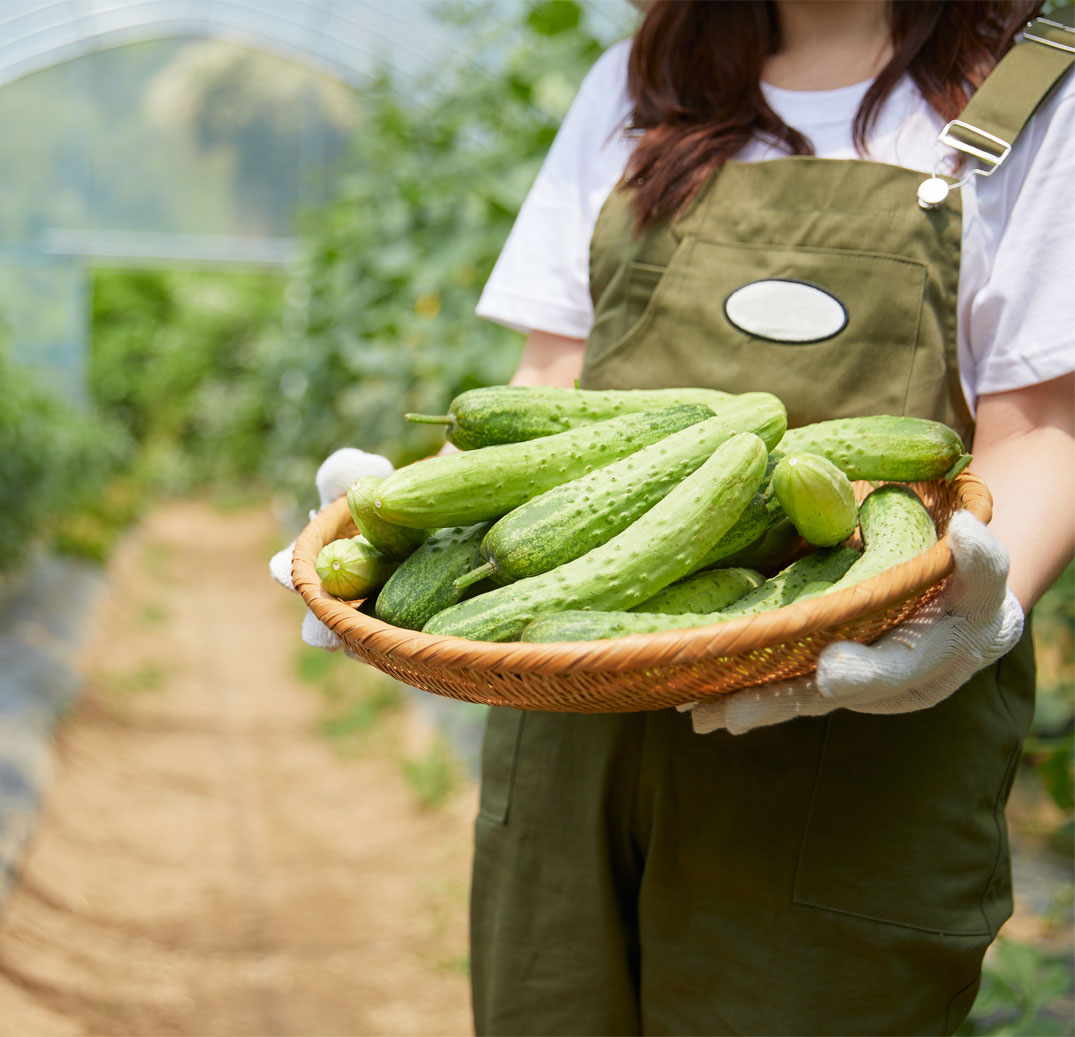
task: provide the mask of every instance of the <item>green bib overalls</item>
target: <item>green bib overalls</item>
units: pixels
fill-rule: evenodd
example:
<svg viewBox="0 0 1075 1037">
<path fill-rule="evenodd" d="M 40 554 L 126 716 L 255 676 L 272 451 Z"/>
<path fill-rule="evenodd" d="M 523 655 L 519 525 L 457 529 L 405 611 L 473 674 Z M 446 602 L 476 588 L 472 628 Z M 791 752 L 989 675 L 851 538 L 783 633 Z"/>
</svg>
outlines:
<svg viewBox="0 0 1075 1037">
<path fill-rule="evenodd" d="M 1004 807 L 1033 709 L 1034 671 L 1028 635 L 1013 652 L 932 709 L 892 717 L 837 711 L 737 735 L 694 735 L 688 716 L 674 711 L 596 716 L 492 709 L 486 736 L 472 893 L 472 977 L 478 1034 L 936 1034 L 953 1032 L 974 1003 L 983 953 L 1012 908 Z M 590 250 L 595 322 L 585 350 L 584 387 L 710 386 L 737 392 L 766 389 L 783 399 L 793 426 L 842 414 L 911 414 L 943 420 L 969 439 L 973 427 L 959 384 L 956 348 L 956 299 L 961 241 L 959 191 L 931 211 L 916 202 L 923 173 L 870 162 L 792 157 L 752 164 L 729 162 L 680 217 L 634 237 L 628 197 L 615 190 L 600 213 Z M 846 323 L 823 341 L 791 344 L 760 338 L 736 327 L 725 313 L 726 299 L 744 285 L 771 279 L 818 286 L 844 304 Z M 967 107 L 962 143 L 982 144 L 972 125 L 1019 129 L 1063 70 L 1047 47 L 1025 43 L 1014 49 Z M 977 118 L 999 100 L 1000 117 Z"/>
</svg>

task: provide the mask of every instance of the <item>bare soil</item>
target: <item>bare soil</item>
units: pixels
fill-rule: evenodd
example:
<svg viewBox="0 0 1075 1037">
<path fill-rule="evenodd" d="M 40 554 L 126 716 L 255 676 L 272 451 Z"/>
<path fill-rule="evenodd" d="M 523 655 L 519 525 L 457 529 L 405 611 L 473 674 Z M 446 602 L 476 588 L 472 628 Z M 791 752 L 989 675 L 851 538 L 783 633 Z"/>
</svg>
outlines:
<svg viewBox="0 0 1075 1037">
<path fill-rule="evenodd" d="M 355 734 L 345 755 L 320 729 L 326 697 L 301 674 L 302 600 L 275 586 L 268 577 L 267 558 L 281 544 L 268 508 L 223 513 L 204 501 L 162 507 L 128 538 L 110 564 L 110 589 L 97 612 L 83 661 L 85 694 L 59 731 L 54 771 L 36 832 L 0 919 L 0 1034 L 24 1037 L 58 1034 L 447 1035 L 471 1033 L 466 962 L 466 901 L 475 792 L 472 780 L 458 774 L 436 807 L 423 804 L 400 762 L 429 752 L 431 735 L 404 704 L 381 710 L 369 730 Z M 384 677 L 341 657 L 337 675 L 360 702 L 365 684 L 384 697 Z"/>
</svg>

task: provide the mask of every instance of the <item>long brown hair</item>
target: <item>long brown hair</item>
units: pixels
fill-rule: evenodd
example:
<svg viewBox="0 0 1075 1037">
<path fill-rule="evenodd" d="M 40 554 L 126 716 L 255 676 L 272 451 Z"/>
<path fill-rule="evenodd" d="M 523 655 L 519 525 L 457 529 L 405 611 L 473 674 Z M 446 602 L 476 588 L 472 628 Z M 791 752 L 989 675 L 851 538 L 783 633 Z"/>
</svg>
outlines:
<svg viewBox="0 0 1075 1037">
<path fill-rule="evenodd" d="M 678 212 L 710 176 L 751 139 L 759 137 L 794 155 L 812 154 L 810 140 L 782 121 L 766 102 L 760 86 L 763 60 L 780 47 L 779 22 L 773 0 L 659 0 L 650 4 L 633 43 L 628 66 L 628 89 L 634 104 L 633 129 L 642 132 L 627 168 L 627 187 L 632 190 L 638 229 Z M 863 97 L 854 121 L 853 138 L 860 153 L 865 154 L 867 137 L 887 97 L 903 75 L 908 73 L 927 103 L 946 121 L 958 116 L 975 90 L 1012 43 L 1015 34 L 1042 6 L 1033 0 L 896 0 L 888 5 L 893 55 Z"/>
</svg>

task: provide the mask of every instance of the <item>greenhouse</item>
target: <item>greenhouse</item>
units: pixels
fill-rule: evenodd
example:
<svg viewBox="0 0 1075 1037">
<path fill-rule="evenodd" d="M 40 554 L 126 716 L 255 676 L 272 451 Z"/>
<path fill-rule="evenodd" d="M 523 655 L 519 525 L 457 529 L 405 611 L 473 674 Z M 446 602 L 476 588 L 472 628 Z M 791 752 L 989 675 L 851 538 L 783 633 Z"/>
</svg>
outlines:
<svg viewBox="0 0 1075 1037">
<path fill-rule="evenodd" d="M 689 908 L 701 842 L 661 845 L 657 811 L 748 821 L 735 853 L 795 844 L 785 905 L 766 900 L 765 875 L 712 848 L 732 927 L 793 909 L 870 928 L 947 983 L 945 942 L 985 953 L 981 981 L 961 978 L 959 1034 L 1073 1034 L 1075 577 L 1071 564 L 1034 607 L 1036 707 L 994 802 L 998 862 L 1010 850 L 1015 914 L 995 926 L 986 899 L 1007 895 L 1000 865 L 975 909 L 990 933 L 937 931 L 920 919 L 918 869 L 932 866 L 879 807 L 866 819 L 823 814 L 823 793 L 851 802 L 831 770 L 841 721 L 817 706 L 819 658 L 832 641 L 897 639 L 952 601 L 951 515 L 963 509 L 999 529 L 958 416 L 872 410 L 836 399 L 888 376 L 843 371 L 840 334 L 857 334 L 858 300 L 915 282 L 925 313 L 944 292 L 921 261 L 852 239 L 897 226 L 940 226 L 956 208 L 872 219 L 819 177 L 811 187 L 841 214 L 829 225 L 790 200 L 768 213 L 662 161 L 714 162 L 713 140 L 751 142 L 720 175 L 751 187 L 749 149 L 772 137 L 791 167 L 818 169 L 831 155 L 784 124 L 802 75 L 838 109 L 861 84 L 829 83 L 844 66 L 780 65 L 741 102 L 762 119 L 747 128 L 699 115 L 713 94 L 671 96 L 683 68 L 718 76 L 743 62 L 692 26 L 768 24 L 755 57 L 782 55 L 791 4 L 624 0 L 5 0 L 0 5 L 0 842 L 0 1033 L 393 1035 L 601 1031 L 589 1010 L 607 996 L 609 1032 L 703 1031 L 645 1015 L 616 1017 L 619 979 L 589 954 L 594 940 L 622 941 L 631 996 L 693 1004 L 692 978 L 637 942 L 662 931 L 714 955 L 706 910 Z M 806 373 L 811 403 L 836 419 L 923 422 L 929 447 L 896 445 L 935 470 L 855 469 L 879 425 L 852 425 L 832 454 L 789 419 L 789 401 L 751 373 L 753 353 L 728 352 L 729 386 L 650 373 L 639 345 L 659 341 L 691 372 L 704 319 L 687 316 L 682 342 L 656 322 L 700 303 L 756 345 L 775 380 Z M 475 312 L 486 284 L 526 281 L 523 253 L 562 245 L 557 219 L 589 207 L 568 303 L 590 310 L 591 334 Z M 809 873 L 812 830 L 840 843 L 868 821 L 915 870 L 888 917 L 812 904 L 811 880 L 826 895 L 847 861 Z M 764 974 L 774 994 L 739 1017 L 745 1033 L 791 994 L 795 927 L 784 940 L 723 948 L 711 963 L 734 995 Z M 841 581 L 868 552 L 870 495 L 912 498 L 924 539 L 848 595 Z M 813 695 L 762 732 L 704 729 L 705 706 Z M 529 638 L 544 609 L 580 624 L 612 614 L 618 633 Z M 677 783 L 702 743 L 735 772 L 729 785 Z M 744 807 L 769 780 L 813 825 Z M 626 72 L 646 26 L 700 57 L 695 64 L 658 50 Z M 616 207 L 650 181 L 680 200 L 666 212 Z M 836 897 L 871 897 L 870 869 L 885 870 L 880 842 Z M 1063 5 L 1045 3 L 1044 47 L 1067 54 Z M 906 401 L 933 373 L 919 318 Z M 606 889 L 575 884 L 592 850 L 616 880 Z M 594 126 L 549 150 L 579 98 Z M 675 598 L 714 573 L 733 574 L 713 599 Z M 910 321 L 895 303 L 869 333 L 896 336 Z M 837 627 L 823 594 L 863 596 Z M 878 582 L 899 565 L 905 583 L 879 605 Z M 624 107 L 642 125 L 596 119 L 600 105 Z M 945 755 L 941 737 L 924 739 L 912 763 Z M 637 141 L 650 166 L 613 165 Z M 556 976 L 593 988 L 573 1006 Z M 772 217 L 776 246 L 747 238 Z M 682 753 L 659 729 L 695 732 Z M 767 775 L 739 767 L 753 743 Z M 832 288 L 826 263 L 855 254 Z M 885 205 L 903 170 L 886 164 Z M 606 760 L 597 741 L 622 722 Z M 928 554 L 928 581 L 905 575 Z M 914 998 L 894 989 L 888 1017 Z M 876 17 L 880 3 L 837 5 Z M 529 369 L 536 340 L 549 366 Z M 796 620 L 817 596 L 819 619 Z M 849 144 L 839 163 L 865 166 Z"/>
</svg>

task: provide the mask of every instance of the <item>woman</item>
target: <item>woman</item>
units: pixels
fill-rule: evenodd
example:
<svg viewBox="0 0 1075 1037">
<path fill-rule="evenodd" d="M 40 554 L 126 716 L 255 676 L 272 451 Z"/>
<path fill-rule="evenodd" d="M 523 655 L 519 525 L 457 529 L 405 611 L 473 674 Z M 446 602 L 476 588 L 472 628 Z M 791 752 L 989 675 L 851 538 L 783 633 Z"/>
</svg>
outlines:
<svg viewBox="0 0 1075 1037">
<path fill-rule="evenodd" d="M 826 0 L 719 3 L 682 1 L 651 4 L 634 39 L 607 52 L 585 80 L 482 297 L 478 313 L 529 332 L 515 383 L 608 387 L 696 385 L 776 392 L 794 425 L 843 414 L 906 413 L 943 420 L 962 433 L 995 500 L 991 532 L 969 526 L 955 581 L 972 601 L 954 641 L 929 622 L 911 653 L 928 679 L 890 680 L 894 665 L 875 655 L 883 693 L 860 679 L 850 699 L 830 699 L 807 681 L 784 690 L 791 707 L 698 707 L 691 719 L 675 711 L 599 716 L 492 711 L 486 736 L 472 897 L 472 968 L 478 1033 L 953 1033 L 977 994 L 982 954 L 1012 909 L 1003 809 L 1034 704 L 1029 631 L 1009 654 L 1027 611 L 1071 558 L 1073 313 L 1063 278 L 1072 267 L 1070 36 L 1046 25 L 1049 43 L 1023 42 L 993 79 L 986 79 L 1037 5 Z M 840 328 L 800 325 L 770 334 L 764 313 L 736 319 L 731 295 L 749 284 L 786 309 L 789 290 L 820 289 L 843 308 Z M 920 187 L 933 171 L 966 181 L 943 197 Z M 968 124 L 949 130 L 957 149 L 934 147 L 940 129 L 965 110 Z M 1007 599 L 1003 593 L 1004 547 L 1010 556 Z"/>
</svg>

